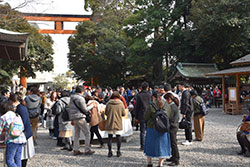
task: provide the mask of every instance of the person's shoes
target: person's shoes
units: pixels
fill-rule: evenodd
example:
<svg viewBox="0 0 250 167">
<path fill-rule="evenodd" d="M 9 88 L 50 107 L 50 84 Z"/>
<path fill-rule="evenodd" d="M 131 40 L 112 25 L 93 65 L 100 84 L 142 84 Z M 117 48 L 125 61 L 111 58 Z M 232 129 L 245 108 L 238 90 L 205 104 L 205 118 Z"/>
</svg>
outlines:
<svg viewBox="0 0 250 167">
<path fill-rule="evenodd" d="M 153 167 L 153 164 L 147 164 L 147 167 Z"/>
<path fill-rule="evenodd" d="M 74 150 L 71 148 L 66 149 L 69 151 L 70 151 Z"/>
<path fill-rule="evenodd" d="M 108 152 L 108 157 L 112 157 L 113 156 L 112 152 Z"/>
<path fill-rule="evenodd" d="M 121 156 L 121 152 L 119 151 L 117 151 L 117 157 L 120 157 Z"/>
<path fill-rule="evenodd" d="M 96 152 L 94 151 L 90 150 L 86 152 L 85 151 L 85 155 L 92 155 Z"/>
<path fill-rule="evenodd" d="M 57 140 L 57 137 L 53 136 L 52 138 L 53 140 Z"/>
<path fill-rule="evenodd" d="M 192 143 L 193 142 L 189 142 L 187 139 L 185 142 L 182 142 L 182 145 L 191 145 Z"/>
<path fill-rule="evenodd" d="M 244 155 L 242 154 L 246 153 L 241 150 L 242 151 L 236 153 L 239 155 Z"/>
<path fill-rule="evenodd" d="M 140 151 L 144 151 L 144 148 L 140 147 L 139 149 Z"/>
<path fill-rule="evenodd" d="M 248 151 L 247 150 L 244 154 L 244 157 L 250 157 L 250 152 Z"/>
<path fill-rule="evenodd" d="M 177 160 L 176 162 L 172 162 L 169 164 L 167 165 L 170 166 L 178 166 L 179 164 L 179 162 Z"/>
<path fill-rule="evenodd" d="M 60 150 L 68 150 L 68 148 L 64 147 Z"/>
<path fill-rule="evenodd" d="M 165 160 L 168 162 L 170 162 L 174 161 L 170 158 Z"/>
<path fill-rule="evenodd" d="M 67 145 L 63 143 L 62 143 L 58 143 L 57 146 L 59 147 L 63 147 Z"/>
<path fill-rule="evenodd" d="M 73 151 L 73 155 L 75 156 L 79 155 L 83 155 L 84 153 L 80 151 Z"/>
<path fill-rule="evenodd" d="M 98 147 L 101 148 L 105 148 L 105 146 L 106 145 L 102 144 Z"/>
</svg>

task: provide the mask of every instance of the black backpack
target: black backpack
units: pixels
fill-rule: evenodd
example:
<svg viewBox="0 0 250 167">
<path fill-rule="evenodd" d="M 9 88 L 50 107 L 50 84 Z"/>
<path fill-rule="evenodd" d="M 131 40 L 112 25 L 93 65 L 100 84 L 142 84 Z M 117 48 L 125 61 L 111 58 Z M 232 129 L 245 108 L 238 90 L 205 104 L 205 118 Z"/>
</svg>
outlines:
<svg viewBox="0 0 250 167">
<path fill-rule="evenodd" d="M 208 114 L 209 112 L 209 108 L 208 108 L 203 100 L 201 101 L 196 100 L 198 99 L 193 99 L 199 103 L 200 107 L 201 114 L 204 116 Z"/>
<path fill-rule="evenodd" d="M 58 115 L 60 113 L 57 113 L 57 109 L 58 101 L 57 101 L 52 105 L 51 110 L 53 115 Z"/>
<path fill-rule="evenodd" d="M 62 113 L 62 120 L 65 122 L 70 121 L 69 116 L 69 105 L 66 105 L 64 111 Z"/>
<path fill-rule="evenodd" d="M 162 133 L 169 132 L 170 126 L 169 118 L 165 110 L 164 109 L 160 109 L 153 103 L 151 103 L 151 104 L 156 111 L 155 114 L 154 120 L 155 124 L 155 128 L 158 132 Z"/>
</svg>

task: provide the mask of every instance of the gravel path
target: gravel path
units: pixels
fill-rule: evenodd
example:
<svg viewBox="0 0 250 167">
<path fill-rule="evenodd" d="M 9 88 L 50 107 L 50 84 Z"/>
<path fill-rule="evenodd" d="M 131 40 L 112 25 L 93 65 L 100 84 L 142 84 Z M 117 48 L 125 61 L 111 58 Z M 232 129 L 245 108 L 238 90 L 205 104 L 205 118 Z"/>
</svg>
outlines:
<svg viewBox="0 0 250 167">
<path fill-rule="evenodd" d="M 199 167 L 203 166 L 212 167 L 237 167 L 241 166 L 250 167 L 250 158 L 246 158 L 242 156 L 238 156 L 237 153 L 240 149 L 235 135 L 237 127 L 241 121 L 242 115 L 233 116 L 225 114 L 218 109 L 213 109 L 206 118 L 205 127 L 205 140 L 202 142 L 193 142 L 193 144 L 189 146 L 183 146 L 179 144 L 179 148 L 181 159 L 179 166 L 192 167 Z M 122 142 L 122 156 L 119 158 L 115 157 L 109 158 L 107 156 L 107 147 L 100 149 L 96 147 L 99 145 L 93 145 L 92 149 L 97 152 L 91 156 L 73 156 L 71 152 L 65 151 L 61 151 L 59 147 L 55 147 L 56 141 L 49 138 L 47 130 L 41 128 L 38 132 L 38 145 L 36 148 L 36 154 L 28 163 L 28 167 L 39 167 L 37 166 L 50 167 L 54 166 L 59 167 L 70 167 L 68 166 L 77 167 L 139 167 L 146 166 L 146 158 L 143 153 L 139 151 L 139 132 L 135 131 L 131 139 L 128 143 Z M 184 131 L 180 130 L 178 133 L 178 144 L 184 139 Z M 113 142 L 113 150 L 116 150 L 116 144 Z M 155 167 L 158 160 L 154 160 Z M 83 147 L 81 147 L 82 151 Z"/>
</svg>

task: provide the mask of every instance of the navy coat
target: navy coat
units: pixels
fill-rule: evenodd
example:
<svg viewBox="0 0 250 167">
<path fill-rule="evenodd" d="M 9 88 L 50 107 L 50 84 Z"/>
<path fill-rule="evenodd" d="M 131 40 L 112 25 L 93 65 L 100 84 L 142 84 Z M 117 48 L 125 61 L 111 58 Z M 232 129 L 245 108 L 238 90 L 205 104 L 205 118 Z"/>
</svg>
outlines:
<svg viewBox="0 0 250 167">
<path fill-rule="evenodd" d="M 29 114 L 27 109 L 24 105 L 20 104 L 19 104 L 16 109 L 16 113 L 17 113 L 21 116 L 24 126 L 24 133 L 26 137 L 27 141 L 31 136 L 33 136 L 32 130 L 30 122 Z"/>
</svg>

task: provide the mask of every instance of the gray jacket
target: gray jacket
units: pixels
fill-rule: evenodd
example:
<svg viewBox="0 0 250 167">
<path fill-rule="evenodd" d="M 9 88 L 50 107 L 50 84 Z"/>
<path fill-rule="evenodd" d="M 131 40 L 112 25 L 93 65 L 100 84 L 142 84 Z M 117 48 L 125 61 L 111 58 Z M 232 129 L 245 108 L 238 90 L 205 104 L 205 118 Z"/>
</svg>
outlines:
<svg viewBox="0 0 250 167">
<path fill-rule="evenodd" d="M 62 117 L 62 113 L 65 112 L 66 108 L 66 107 L 70 107 L 68 106 L 70 102 L 70 97 L 62 97 L 57 103 L 57 108 L 56 106 L 57 113 L 60 113 L 58 117 L 59 129 L 60 131 L 73 130 L 73 126 L 72 126 L 70 121 L 63 121 Z"/>
<path fill-rule="evenodd" d="M 69 106 L 69 118 L 71 121 L 74 120 L 78 120 L 86 117 L 84 113 L 85 113 L 92 109 L 93 107 L 93 105 L 92 105 L 88 107 L 87 106 L 84 96 L 78 93 L 71 95 Z M 81 110 L 81 111 L 75 106 L 77 105 Z"/>
<path fill-rule="evenodd" d="M 34 109 L 39 107 L 40 108 L 41 103 L 41 99 L 38 95 L 34 94 L 32 94 L 30 95 L 25 98 L 26 106 L 28 109 Z"/>
</svg>

